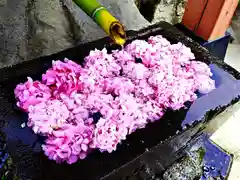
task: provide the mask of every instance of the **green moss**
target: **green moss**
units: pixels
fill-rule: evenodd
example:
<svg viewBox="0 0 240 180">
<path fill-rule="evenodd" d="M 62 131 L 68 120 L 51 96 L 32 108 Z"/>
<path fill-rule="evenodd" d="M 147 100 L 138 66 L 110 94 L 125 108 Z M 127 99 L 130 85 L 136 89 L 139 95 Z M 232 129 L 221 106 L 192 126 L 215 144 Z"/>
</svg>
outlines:
<svg viewBox="0 0 240 180">
<path fill-rule="evenodd" d="M 138 8 L 140 8 L 140 1 L 138 0 L 134 0 L 135 3 Z"/>
<path fill-rule="evenodd" d="M 15 175 L 14 174 L 13 180 L 20 180 L 20 178 Z"/>
<path fill-rule="evenodd" d="M 10 156 L 7 160 L 6 164 L 9 166 L 12 166 L 12 160 Z"/>
<path fill-rule="evenodd" d="M 197 151 L 199 159 L 200 164 L 203 160 L 206 152 L 204 148 L 200 147 Z"/>
<path fill-rule="evenodd" d="M 7 158 L 6 162 L 3 167 L 3 172 L 1 178 L 1 180 L 6 180 L 10 179 L 9 176 L 10 178 L 11 176 L 11 180 L 20 180 L 19 176 L 18 178 L 16 174 L 15 175 L 16 170 L 15 172 L 15 165 L 14 167 L 13 162 L 11 158 L 12 157 L 8 157 L 8 160 Z"/>
</svg>

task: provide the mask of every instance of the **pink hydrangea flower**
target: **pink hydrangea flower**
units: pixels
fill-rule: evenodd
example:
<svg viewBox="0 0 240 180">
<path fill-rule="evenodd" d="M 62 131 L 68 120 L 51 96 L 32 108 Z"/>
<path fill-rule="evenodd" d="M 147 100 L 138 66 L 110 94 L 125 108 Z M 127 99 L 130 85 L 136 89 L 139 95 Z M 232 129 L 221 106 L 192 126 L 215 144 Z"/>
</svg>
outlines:
<svg viewBox="0 0 240 180">
<path fill-rule="evenodd" d="M 70 122 L 74 124 L 79 123 L 83 123 L 87 120 L 88 120 L 90 113 L 89 109 L 87 107 L 86 102 L 87 96 L 83 94 L 77 93 L 73 93 L 69 96 L 68 96 L 65 94 L 60 94 L 59 98 L 66 106 L 70 113 L 69 117 L 67 121 L 70 123 Z"/>
<path fill-rule="evenodd" d="M 145 128 L 148 122 L 147 120 L 148 120 L 147 114 L 140 111 L 140 109 L 138 109 L 132 113 L 124 113 L 127 111 L 121 110 L 119 114 L 119 121 L 120 123 L 127 127 L 127 133 L 130 134 L 134 132 L 138 129 L 140 129 Z"/>
<path fill-rule="evenodd" d="M 158 47 L 159 48 L 166 47 L 171 45 L 169 41 L 161 36 L 162 35 L 158 35 L 156 36 L 152 36 L 148 38 L 148 43 L 152 44 L 153 45 Z"/>
<path fill-rule="evenodd" d="M 154 71 L 154 74 L 153 72 L 148 80 L 148 82 L 151 86 L 158 87 L 158 85 L 162 83 L 167 74 L 164 70 L 160 71 Z"/>
<path fill-rule="evenodd" d="M 147 102 L 142 104 L 140 109 L 143 114 L 145 114 L 145 115 L 150 122 L 153 122 L 159 120 L 163 115 L 164 110 L 161 106 L 161 105 L 155 102 L 150 100 L 151 101 L 147 101 Z"/>
<path fill-rule="evenodd" d="M 85 58 L 85 64 L 84 68 L 70 60 L 60 61 L 53 61 L 53 67 L 46 72 L 42 77 L 43 84 L 38 81 L 33 82 L 30 77 L 26 83 L 18 85 L 15 90 L 15 95 L 18 101 L 18 106 L 29 111 L 29 117 L 28 126 L 32 127 L 34 132 L 47 136 L 46 144 L 42 146 L 45 153 L 50 158 L 60 163 L 65 161 L 70 164 L 74 163 L 79 159 L 84 159 L 91 150 L 95 148 L 105 151 L 111 152 L 116 150 L 118 144 L 124 140 L 128 134 L 134 133 L 137 129 L 145 128 L 147 123 L 159 120 L 163 115 L 165 109 L 169 108 L 177 110 L 184 106 L 184 102 L 193 101 L 197 98 L 196 91 L 204 94 L 209 92 L 215 88 L 215 82 L 210 78 L 212 75 L 210 68 L 203 62 L 193 61 L 194 55 L 189 48 L 180 43 L 172 44 L 160 35 L 150 37 L 148 41 L 140 40 L 136 40 L 126 46 L 125 48 L 108 53 L 106 49 L 91 51 L 89 55 Z M 92 118 L 94 113 L 100 113 L 100 119 Z"/>
<path fill-rule="evenodd" d="M 46 74 L 43 74 L 42 76 L 42 80 L 46 85 L 51 86 L 52 90 L 53 89 L 55 97 L 58 94 L 62 93 L 71 94 L 72 92 L 76 92 L 78 89 L 79 84 L 78 80 L 80 75 L 82 71 L 82 67 L 74 62 L 67 59 L 66 58 L 64 62 L 60 61 L 53 61 L 52 65 L 53 63 L 52 69 L 47 70 Z"/>
<path fill-rule="evenodd" d="M 208 77 L 210 76 L 199 74 L 195 76 L 195 81 L 197 88 L 198 91 L 203 94 L 207 94 L 208 93 L 214 89 L 215 89 L 215 81 L 210 78 Z"/>
<path fill-rule="evenodd" d="M 126 51 L 132 55 L 132 56 L 136 58 L 140 58 L 141 59 L 143 64 L 147 67 L 151 67 L 159 63 L 159 53 L 158 47 L 148 43 L 148 42 L 141 40 L 135 40 L 130 44 L 126 46 Z"/>
<path fill-rule="evenodd" d="M 147 80 L 146 82 L 146 79 L 142 79 L 144 80 L 140 80 L 138 84 L 136 85 L 135 92 L 136 97 L 143 98 L 144 100 L 144 97 L 148 97 L 154 95 L 155 92 L 154 87 L 149 84 Z"/>
<path fill-rule="evenodd" d="M 86 99 L 85 103 L 85 107 L 90 110 L 95 112 L 99 111 L 104 112 L 105 110 L 108 111 L 110 109 L 111 103 L 113 100 L 114 99 L 112 95 L 110 94 L 106 94 L 97 92 L 95 93 L 89 94 L 89 95 Z"/>
<path fill-rule="evenodd" d="M 23 84 L 21 84 L 17 85 L 14 91 L 16 97 L 18 101 L 17 104 L 20 108 L 26 111 L 28 111 L 29 106 L 38 104 L 38 103 L 47 101 L 47 100 L 51 98 L 51 91 L 49 87 L 45 85 L 38 81 L 34 81 L 29 77 L 28 76 L 28 81 Z"/>
<path fill-rule="evenodd" d="M 127 52 L 131 54 L 131 55 L 135 57 L 140 58 L 146 53 L 146 51 L 150 50 L 154 48 L 152 45 L 147 42 L 143 40 L 134 40 L 133 42 L 127 45 L 125 49 L 126 49 Z"/>
<path fill-rule="evenodd" d="M 119 105 L 118 106 L 119 111 L 118 116 L 119 120 L 118 121 L 125 125 L 128 129 L 128 132 L 129 134 L 133 132 L 137 129 L 140 129 L 145 127 L 147 123 L 147 118 L 146 114 L 141 112 L 141 102 L 137 102 L 140 100 L 132 96 L 134 95 L 122 94 L 120 96 L 115 99 L 115 103 Z"/>
<path fill-rule="evenodd" d="M 125 125 L 117 122 L 116 120 L 106 119 L 100 118 L 100 119 L 96 125 L 95 131 L 94 134 L 94 143 L 96 147 L 100 149 L 100 151 L 107 151 L 110 153 L 116 150 L 117 146 L 122 140 L 126 139 L 126 134 L 127 136 L 128 131 Z"/>
<path fill-rule="evenodd" d="M 143 64 L 137 63 L 137 64 L 133 62 L 129 62 L 127 63 L 125 64 L 127 65 L 123 65 L 123 74 L 124 76 L 129 78 L 133 81 L 137 81 L 143 79 L 145 79 L 149 77 L 150 73 L 147 67 L 146 68 Z"/>
<path fill-rule="evenodd" d="M 195 57 L 193 53 L 192 53 L 190 48 L 186 47 L 186 46 L 179 42 L 180 43 L 170 45 L 168 48 L 168 51 L 172 54 L 170 55 L 174 58 L 172 59 L 176 64 L 176 62 L 179 63 L 187 63 L 191 60 L 196 58 Z"/>
<path fill-rule="evenodd" d="M 104 85 L 103 87 L 104 91 L 110 94 L 119 95 L 122 93 L 130 93 L 134 91 L 135 90 L 135 86 L 130 79 L 123 77 L 116 77 L 112 78 L 109 78 L 104 80 L 103 85 Z"/>
<path fill-rule="evenodd" d="M 112 77 L 116 75 L 119 75 L 121 68 L 121 67 L 115 60 L 112 54 L 108 54 L 106 49 L 105 48 L 101 51 L 97 50 L 93 51 L 90 52 L 89 57 L 88 55 L 85 59 L 86 63 L 85 67 L 88 68 L 92 68 L 102 76 L 105 77 Z"/>
<path fill-rule="evenodd" d="M 84 94 L 88 94 L 92 93 L 96 91 L 101 87 L 101 82 L 103 78 L 101 77 L 100 73 L 93 68 L 89 68 L 88 70 L 84 70 L 84 71 L 79 78 L 79 91 Z"/>
<path fill-rule="evenodd" d="M 29 109 L 29 115 L 28 113 L 29 118 L 28 122 L 28 126 L 32 128 L 35 133 L 44 135 L 48 135 L 52 134 L 54 130 L 56 130 L 62 126 L 66 121 L 69 117 L 70 113 L 65 104 L 57 100 L 49 100 L 45 102 L 42 102 L 34 106 L 30 106 Z"/>
<path fill-rule="evenodd" d="M 190 66 L 193 71 L 197 74 L 200 74 L 205 75 L 209 77 L 212 76 L 212 73 L 208 65 L 202 62 L 196 61 L 191 61 Z"/>
<path fill-rule="evenodd" d="M 78 159 L 84 159 L 91 148 L 92 139 L 93 133 L 93 129 L 82 124 L 77 124 L 79 125 L 75 126 L 68 124 L 64 124 L 59 130 L 55 131 L 54 132 L 52 136 L 49 136 L 45 143 L 47 144 L 43 145 L 42 145 L 45 155 L 49 157 L 49 159 L 54 160 L 60 163 L 65 161 L 69 164 L 75 163 Z"/>
<path fill-rule="evenodd" d="M 128 62 L 135 62 L 135 57 L 133 57 L 130 53 L 126 52 L 123 48 L 122 50 L 115 50 L 111 53 L 113 53 L 113 57 L 114 57 L 116 62 L 122 67 Z"/>
</svg>

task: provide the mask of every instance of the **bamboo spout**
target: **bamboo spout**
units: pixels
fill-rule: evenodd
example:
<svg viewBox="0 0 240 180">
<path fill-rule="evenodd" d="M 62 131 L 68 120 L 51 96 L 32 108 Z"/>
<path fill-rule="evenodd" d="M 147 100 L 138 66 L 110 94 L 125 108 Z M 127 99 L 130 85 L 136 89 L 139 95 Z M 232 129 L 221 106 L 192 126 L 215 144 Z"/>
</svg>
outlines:
<svg viewBox="0 0 240 180">
<path fill-rule="evenodd" d="M 77 6 L 78 6 L 90 17 L 104 30 L 106 34 L 110 36 L 115 42 L 115 43 L 123 46 L 126 40 L 126 34 L 123 25 L 104 7 L 95 0 L 73 0 Z"/>
</svg>

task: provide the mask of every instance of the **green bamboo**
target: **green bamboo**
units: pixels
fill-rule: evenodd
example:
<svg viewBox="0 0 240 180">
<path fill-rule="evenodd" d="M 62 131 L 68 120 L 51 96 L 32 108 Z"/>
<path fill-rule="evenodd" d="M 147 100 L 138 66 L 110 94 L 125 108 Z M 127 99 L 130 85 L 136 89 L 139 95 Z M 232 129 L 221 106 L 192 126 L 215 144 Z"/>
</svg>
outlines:
<svg viewBox="0 0 240 180">
<path fill-rule="evenodd" d="M 120 22 L 113 16 L 111 14 L 108 10 L 95 0 L 73 0 L 77 6 L 78 6 L 90 17 L 105 31 L 105 33 L 109 35 L 117 44 L 122 45 L 125 43 L 126 39 L 126 34 L 124 30 L 124 28 Z"/>
<path fill-rule="evenodd" d="M 92 18 L 94 18 L 93 15 L 94 11 L 98 8 L 102 7 L 102 5 L 95 0 L 73 0 L 77 6 L 79 6 L 86 14 Z"/>
</svg>

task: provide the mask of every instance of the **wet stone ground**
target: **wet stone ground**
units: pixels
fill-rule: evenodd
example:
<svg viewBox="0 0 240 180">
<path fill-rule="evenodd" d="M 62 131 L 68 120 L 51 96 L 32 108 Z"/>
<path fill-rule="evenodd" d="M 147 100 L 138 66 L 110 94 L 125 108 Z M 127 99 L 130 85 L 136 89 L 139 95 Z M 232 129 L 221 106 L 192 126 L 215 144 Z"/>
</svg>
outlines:
<svg viewBox="0 0 240 180">
<path fill-rule="evenodd" d="M 186 155 L 182 158 L 178 160 L 169 167 L 163 174 L 159 174 L 155 173 L 153 169 L 150 168 L 145 165 L 141 166 L 132 176 L 127 178 L 122 178 L 125 180 L 184 180 L 223 180 L 227 178 L 231 164 L 231 156 L 220 149 L 215 145 L 207 139 L 205 137 L 201 137 L 190 149 L 186 149 Z"/>
<path fill-rule="evenodd" d="M 154 170 L 150 168 L 145 164 L 140 167 L 130 176 L 126 178 L 121 179 L 124 180 L 201 180 L 199 179 L 208 180 L 219 180 L 224 179 L 224 177 L 218 176 L 213 177 L 206 175 L 211 171 L 213 171 L 217 169 L 217 168 L 213 166 L 209 167 L 204 165 L 205 164 L 204 160 L 208 152 L 202 147 L 197 144 L 187 151 L 185 156 L 174 163 L 162 174 L 157 174 Z M 2 158 L 2 162 L 3 166 L 1 168 L 1 180 L 19 180 L 22 178 L 19 178 L 17 174 L 17 170 L 14 166 L 12 162 L 11 157 L 8 157 L 8 158 L 4 160 Z"/>
</svg>

